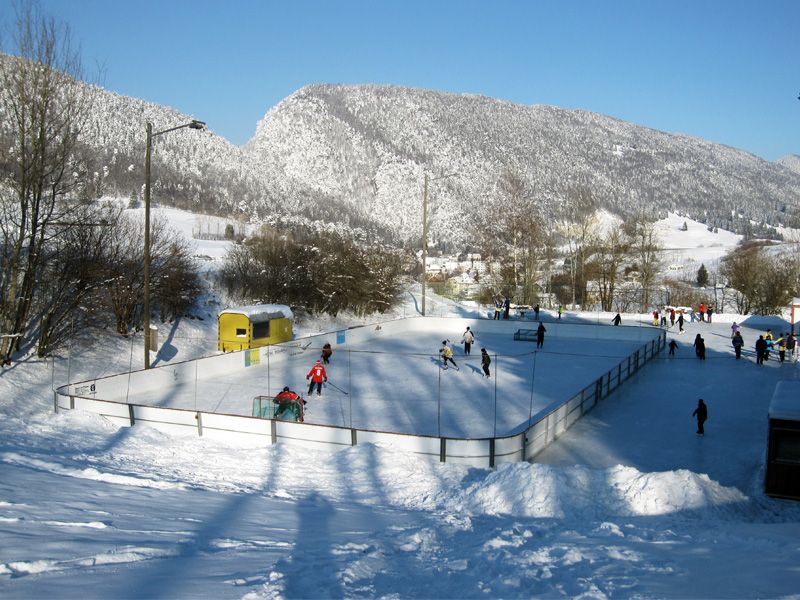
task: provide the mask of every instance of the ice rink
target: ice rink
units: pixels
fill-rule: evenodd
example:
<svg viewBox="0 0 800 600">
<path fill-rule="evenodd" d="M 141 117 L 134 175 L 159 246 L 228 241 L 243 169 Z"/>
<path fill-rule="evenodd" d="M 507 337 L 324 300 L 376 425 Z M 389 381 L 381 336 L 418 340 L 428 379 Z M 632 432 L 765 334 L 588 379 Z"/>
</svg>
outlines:
<svg viewBox="0 0 800 600">
<path fill-rule="evenodd" d="M 361 429 L 451 437 L 476 438 L 508 435 L 526 429 L 532 416 L 577 394 L 660 334 L 659 329 L 648 327 L 612 327 L 604 325 L 573 325 L 547 320 L 544 348 L 537 350 L 535 342 L 513 340 L 513 333 L 518 328 L 536 328 L 536 322 L 506 322 L 429 318 L 406 329 L 402 323 L 385 328 L 373 326 L 362 328 L 357 341 L 342 341 L 338 332 L 293 341 L 279 359 L 263 359 L 257 364 L 222 377 L 204 378 L 199 372 L 196 379 L 152 394 L 129 394 L 128 402 L 241 415 L 252 415 L 254 396 L 272 397 L 286 385 L 307 399 L 305 422 Z M 334 351 L 327 369 L 328 380 L 320 395 L 308 393 L 306 375 L 319 357 L 323 343 L 330 342 Z M 438 352 L 444 339 L 450 340 L 458 368 L 443 369 Z M 465 355 L 460 336 L 469 325 L 477 336 L 470 355 Z M 482 376 L 480 348 L 485 347 L 492 358 L 490 379 Z"/>
</svg>

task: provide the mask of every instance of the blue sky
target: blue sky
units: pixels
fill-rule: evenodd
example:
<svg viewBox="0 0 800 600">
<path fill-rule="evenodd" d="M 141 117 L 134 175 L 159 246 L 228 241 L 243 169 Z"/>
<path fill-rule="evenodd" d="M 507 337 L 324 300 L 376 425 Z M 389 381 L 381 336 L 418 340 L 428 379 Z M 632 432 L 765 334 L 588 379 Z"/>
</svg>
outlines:
<svg viewBox="0 0 800 600">
<path fill-rule="evenodd" d="M 667 132 L 684 133 L 740 148 L 772 161 L 800 149 L 800 1 L 786 0 L 555 1 L 334 1 L 286 0 L 278 2 L 250 0 L 40 0 L 45 11 L 70 25 L 75 40 L 81 44 L 84 65 L 90 74 L 103 65 L 102 85 L 113 91 L 170 106 L 207 122 L 212 130 L 239 145 L 247 141 L 268 109 L 304 85 L 314 83 L 386 83 L 460 93 L 475 93 L 524 104 L 549 104 L 598 112 Z M 0 0 L 0 21 L 7 26 L 13 15 L 13 0 Z"/>
</svg>

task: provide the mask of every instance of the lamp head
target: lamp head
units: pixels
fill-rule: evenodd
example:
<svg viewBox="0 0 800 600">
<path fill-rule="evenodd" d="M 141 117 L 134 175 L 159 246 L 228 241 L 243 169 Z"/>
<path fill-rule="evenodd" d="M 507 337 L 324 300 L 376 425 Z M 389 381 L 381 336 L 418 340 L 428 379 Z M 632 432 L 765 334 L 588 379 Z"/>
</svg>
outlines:
<svg viewBox="0 0 800 600">
<path fill-rule="evenodd" d="M 196 120 L 192 120 L 188 127 L 192 129 L 202 130 L 206 128 L 206 123 L 202 121 Z"/>
</svg>

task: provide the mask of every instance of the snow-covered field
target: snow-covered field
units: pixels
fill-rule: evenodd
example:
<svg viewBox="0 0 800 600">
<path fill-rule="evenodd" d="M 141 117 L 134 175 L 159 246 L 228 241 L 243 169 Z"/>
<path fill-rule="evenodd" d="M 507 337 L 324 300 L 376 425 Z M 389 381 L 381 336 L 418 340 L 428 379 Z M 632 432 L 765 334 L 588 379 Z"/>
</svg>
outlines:
<svg viewBox="0 0 800 600">
<path fill-rule="evenodd" d="M 52 385 L 67 367 L 29 358 L 0 372 L 0 598 L 322 598 L 326 597 L 457 598 L 540 597 L 800 598 L 800 503 L 768 498 L 762 490 L 768 406 L 776 381 L 797 379 L 800 371 L 795 363 L 756 365 L 750 352 L 736 362 L 729 344 L 729 315 L 715 315 L 716 324 L 688 323 L 685 335 L 668 334 L 680 343 L 675 358 L 664 355 L 647 365 L 531 463 L 504 465 L 494 471 L 419 461 L 414 457 L 367 443 L 329 454 L 286 446 L 246 447 L 199 438 L 173 438 L 144 426 L 118 429 L 94 415 L 73 411 L 52 413 Z M 109 341 L 71 356 L 70 372 L 117 372 L 131 361 L 131 345 Z M 171 339 L 181 359 L 204 354 L 215 335 L 213 320 L 178 322 Z M 298 324 L 298 335 L 338 329 L 356 321 L 339 318 Z M 778 319 L 750 319 L 743 330 L 748 349 L 764 327 L 785 328 Z M 701 396 L 710 408 L 705 437 L 696 436 L 692 411 Z M 706 338 L 708 360 L 696 360 L 691 343 L 698 331 Z"/>
</svg>

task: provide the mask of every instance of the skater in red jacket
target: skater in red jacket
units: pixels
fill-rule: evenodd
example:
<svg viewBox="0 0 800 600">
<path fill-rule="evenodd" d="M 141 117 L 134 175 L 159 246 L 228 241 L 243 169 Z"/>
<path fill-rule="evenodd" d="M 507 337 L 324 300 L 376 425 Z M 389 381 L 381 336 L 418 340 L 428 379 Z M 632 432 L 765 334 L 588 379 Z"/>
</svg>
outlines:
<svg viewBox="0 0 800 600">
<path fill-rule="evenodd" d="M 317 360 L 315 364 L 308 373 L 306 378 L 311 380 L 308 390 L 309 396 L 316 384 L 317 389 L 317 395 L 321 395 L 322 383 L 327 381 L 327 375 L 325 369 L 320 360 Z"/>
</svg>

